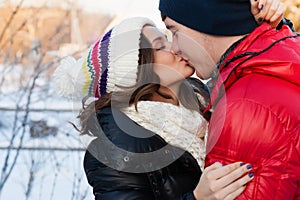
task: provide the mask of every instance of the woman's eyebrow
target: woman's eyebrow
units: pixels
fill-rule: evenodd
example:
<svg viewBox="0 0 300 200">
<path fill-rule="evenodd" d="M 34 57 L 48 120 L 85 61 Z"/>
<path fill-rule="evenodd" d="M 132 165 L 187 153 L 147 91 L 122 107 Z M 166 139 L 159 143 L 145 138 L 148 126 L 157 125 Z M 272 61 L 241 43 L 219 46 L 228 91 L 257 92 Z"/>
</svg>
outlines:
<svg viewBox="0 0 300 200">
<path fill-rule="evenodd" d="M 163 38 L 164 37 L 160 36 L 156 38 L 151 42 L 153 43 L 157 41 L 163 40 Z"/>
</svg>

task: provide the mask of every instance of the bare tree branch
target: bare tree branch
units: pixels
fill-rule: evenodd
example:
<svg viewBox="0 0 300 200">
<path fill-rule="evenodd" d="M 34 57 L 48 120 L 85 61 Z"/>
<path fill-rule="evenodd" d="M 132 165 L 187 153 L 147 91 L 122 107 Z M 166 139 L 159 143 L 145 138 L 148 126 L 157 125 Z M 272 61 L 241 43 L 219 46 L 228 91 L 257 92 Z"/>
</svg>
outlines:
<svg viewBox="0 0 300 200">
<path fill-rule="evenodd" d="M 24 1 L 25 0 L 21 0 L 14 11 L 12 12 L 10 17 L 8 21 L 5 25 L 0 35 L 0 44 L 2 40 L 4 35 L 5 35 L 6 32 L 8 28 L 11 24 L 14 18 L 18 12 Z"/>
<path fill-rule="evenodd" d="M 25 115 L 22 121 L 22 132 L 20 137 L 20 141 L 16 154 L 13 159 L 13 161 L 9 169 L 7 170 L 8 163 L 8 159 L 10 154 L 10 148 L 8 148 L 8 152 L 6 157 L 4 166 L 2 170 L 2 174 L 0 182 L 0 191 L 2 190 L 7 180 L 15 166 L 17 159 L 19 156 L 20 151 L 23 141 L 26 131 L 26 127 L 27 121 L 29 114 L 29 108 L 31 101 L 32 94 L 35 84 L 35 83 L 38 78 L 40 74 L 41 73 L 37 73 L 33 78 L 31 85 L 29 89 L 29 93 L 28 93 L 26 105 L 25 110 Z M 37 64 L 35 68 L 35 72 L 39 70 L 38 69 L 40 66 L 44 57 L 43 55 L 42 55 Z"/>
<path fill-rule="evenodd" d="M 31 158 L 31 165 L 29 173 L 29 177 L 27 185 L 27 188 L 25 194 L 26 200 L 28 200 L 30 196 L 33 186 L 34 178 L 35 180 L 36 167 L 36 163 L 34 158 Z"/>
</svg>

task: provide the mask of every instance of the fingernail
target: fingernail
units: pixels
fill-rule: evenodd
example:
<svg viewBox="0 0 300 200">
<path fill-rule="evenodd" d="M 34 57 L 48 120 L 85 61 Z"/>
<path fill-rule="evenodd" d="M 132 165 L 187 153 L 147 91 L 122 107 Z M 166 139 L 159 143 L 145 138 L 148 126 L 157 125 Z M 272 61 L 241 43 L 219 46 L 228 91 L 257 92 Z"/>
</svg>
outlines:
<svg viewBox="0 0 300 200">
<path fill-rule="evenodd" d="M 260 17 L 259 19 L 258 17 L 258 21 L 261 22 L 263 21 L 263 18 Z"/>
<path fill-rule="evenodd" d="M 243 166 L 245 164 L 242 162 L 241 161 L 240 166 Z"/>
<path fill-rule="evenodd" d="M 226 166 L 226 164 L 222 164 L 222 167 Z"/>
<path fill-rule="evenodd" d="M 262 10 L 264 6 L 263 4 L 260 4 L 258 7 L 259 10 Z"/>
<path fill-rule="evenodd" d="M 252 169 L 252 165 L 250 164 L 249 164 L 246 166 L 248 170 L 251 169 Z"/>
<path fill-rule="evenodd" d="M 252 172 L 247 175 L 251 178 L 254 176 L 254 172 L 253 174 Z"/>
</svg>

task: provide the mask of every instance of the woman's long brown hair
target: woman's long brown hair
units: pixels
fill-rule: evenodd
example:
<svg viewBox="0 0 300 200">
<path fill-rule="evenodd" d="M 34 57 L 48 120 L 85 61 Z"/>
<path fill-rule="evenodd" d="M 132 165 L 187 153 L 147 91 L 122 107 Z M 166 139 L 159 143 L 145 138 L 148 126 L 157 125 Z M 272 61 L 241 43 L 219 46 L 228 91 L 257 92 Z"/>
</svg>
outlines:
<svg viewBox="0 0 300 200">
<path fill-rule="evenodd" d="M 96 116 L 96 111 L 102 109 L 106 107 L 114 107 L 118 108 L 127 107 L 131 105 L 135 105 L 136 110 L 138 101 L 149 100 L 155 92 L 159 90 L 160 86 L 159 81 L 160 83 L 159 77 L 155 74 L 153 70 L 154 56 L 153 50 L 150 43 L 142 33 L 141 36 L 139 54 L 139 63 L 137 77 L 137 82 L 135 86 L 126 88 L 122 88 L 122 91 L 114 92 L 105 94 L 97 100 L 91 103 L 87 104 L 87 98 L 83 99 L 83 108 L 80 113 L 78 117 L 80 119 L 81 129 L 79 130 L 81 134 L 85 134 L 92 135 L 93 131 L 97 126 L 98 122 Z M 194 92 L 192 87 L 185 80 L 180 87 L 179 94 L 178 98 L 182 105 L 189 109 L 200 111 L 202 107 Z"/>
</svg>

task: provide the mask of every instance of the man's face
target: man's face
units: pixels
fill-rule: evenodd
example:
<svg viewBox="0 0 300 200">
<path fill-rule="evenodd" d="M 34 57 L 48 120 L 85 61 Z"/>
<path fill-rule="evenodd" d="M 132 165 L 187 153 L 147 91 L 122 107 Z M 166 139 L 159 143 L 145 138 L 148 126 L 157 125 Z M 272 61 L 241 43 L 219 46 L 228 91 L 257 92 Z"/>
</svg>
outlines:
<svg viewBox="0 0 300 200">
<path fill-rule="evenodd" d="M 171 19 L 167 17 L 164 21 L 167 28 L 171 31 L 173 36 L 172 47 L 173 52 L 181 56 L 188 61 L 190 65 L 194 67 L 196 71 L 198 77 L 202 79 L 208 79 L 215 68 L 215 63 L 211 57 L 211 54 L 208 53 L 212 51 L 211 45 L 210 47 L 210 42 L 208 42 L 207 35 L 194 30 L 182 25 Z"/>
</svg>

